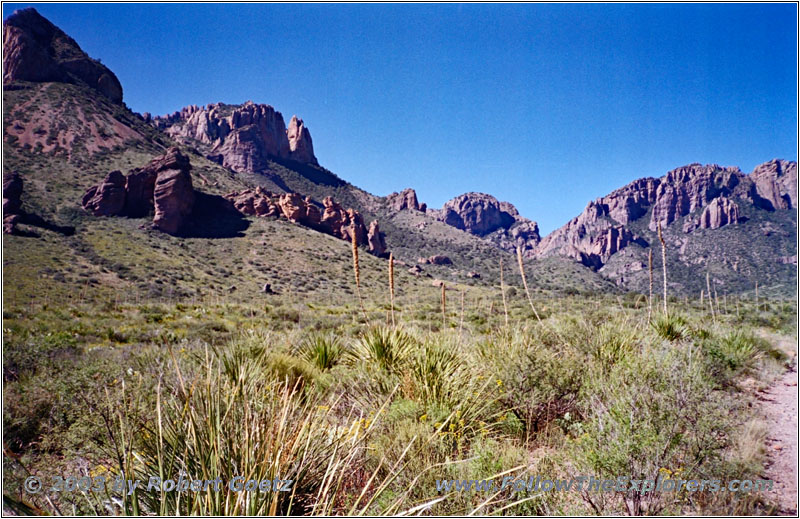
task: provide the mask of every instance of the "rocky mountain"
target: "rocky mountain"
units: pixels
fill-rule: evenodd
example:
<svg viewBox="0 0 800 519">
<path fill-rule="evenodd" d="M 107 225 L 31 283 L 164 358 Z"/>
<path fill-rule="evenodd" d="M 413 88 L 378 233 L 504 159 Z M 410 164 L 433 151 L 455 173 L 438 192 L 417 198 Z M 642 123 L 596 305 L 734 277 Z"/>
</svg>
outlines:
<svg viewBox="0 0 800 519">
<path fill-rule="evenodd" d="M 759 276 L 769 277 L 775 282 L 792 278 L 792 270 L 783 268 L 782 258 L 796 256 L 797 163 L 788 161 L 774 160 L 758 166 L 751 174 L 744 174 L 739 168 L 692 164 L 672 170 L 662 177 L 639 179 L 607 195 L 589 203 L 581 214 L 543 239 L 534 252 L 534 257 L 566 256 L 576 260 L 627 288 L 641 289 L 647 266 L 645 249 L 659 246 L 655 232 L 659 225 L 663 228 L 670 254 L 675 254 L 671 267 L 675 273 L 675 288 L 680 290 L 701 284 L 705 270 L 698 271 L 697 266 L 715 264 L 726 267 L 717 276 L 718 283 L 745 286 Z"/>
<path fill-rule="evenodd" d="M 269 158 L 275 157 L 315 165 L 319 164 L 314 154 L 311 136 L 302 119 L 293 116 L 287 128 L 281 113 L 269 105 L 249 101 L 241 105 L 210 104 L 205 107 L 189 106 L 172 114 L 153 118 L 147 113 L 143 114 L 144 119 L 180 142 L 205 144 L 207 158 L 225 167 L 240 172 L 259 173 L 269 168 Z"/>
<path fill-rule="evenodd" d="M 122 86 L 113 72 L 96 60 L 89 57 L 75 41 L 42 16 L 33 7 L 14 12 L 3 24 L 3 82 L 5 86 L 14 81 L 82 83 L 96 90 L 115 103 L 121 103 L 123 98 Z"/>
<path fill-rule="evenodd" d="M 489 194 L 471 192 L 463 194 L 446 202 L 442 209 L 429 211 L 446 224 L 483 238 L 499 248 L 514 253 L 519 246 L 526 257 L 530 257 L 541 240 L 537 223 L 521 216 L 515 207 L 508 202 L 501 202 Z"/>
<path fill-rule="evenodd" d="M 683 232 L 689 233 L 698 228 L 713 229 L 743 221 L 739 204 L 746 204 L 765 210 L 797 208 L 797 163 L 780 160 L 774 160 L 758 166 L 751 175 L 744 175 L 739 168 L 692 164 L 672 170 L 663 177 L 640 179 L 590 203 L 580 215 L 546 237 L 535 250 L 535 256 L 564 255 L 578 260 L 590 267 L 599 268 L 614 254 L 634 242 L 646 247 L 648 243 L 644 237 L 638 236 L 628 227 L 632 222 L 648 219 L 647 229 L 654 232 L 660 224 L 664 228 L 684 218 Z"/>
<path fill-rule="evenodd" d="M 44 236 L 42 243 L 12 241 L 6 253 L 28 271 L 39 260 L 42 275 L 52 275 L 50 258 L 61 257 L 96 269 L 107 279 L 115 271 L 117 287 L 130 288 L 132 272 L 138 287 L 161 293 L 166 286 L 185 294 L 229 289 L 232 282 L 250 287 L 238 295 L 259 295 L 264 284 L 309 282 L 309 286 L 324 286 L 341 271 L 329 271 L 330 259 L 316 263 L 315 247 L 323 243 L 336 259 L 349 257 L 348 241 L 355 238 L 375 256 L 385 257 L 390 249 L 399 265 L 413 265 L 413 276 L 428 276 L 460 283 L 493 285 L 498 281 L 500 259 L 513 265 L 516 248 L 522 248 L 531 282 L 535 289 L 577 292 L 646 288 L 646 250 L 656 242 L 653 229 L 661 222 L 667 241 L 673 289 L 689 293 L 705 277 L 697 265 L 719 269 L 713 281 L 748 290 L 754 280 L 788 286 L 796 269 L 796 164 L 779 160 L 766 163 L 747 176 L 736 168 L 690 165 L 661 177 L 638 180 L 589 204 L 581 215 L 542 240 L 536 222 L 522 217 L 513 205 L 482 193 L 467 193 L 447 202 L 442 209 L 428 209 L 411 188 L 380 198 L 356 187 L 318 164 L 305 122 L 293 116 L 287 126 L 280 112 L 265 104 L 190 106 L 163 118 L 132 113 L 99 76 L 112 73 L 83 54 L 75 42 L 32 10 L 10 16 L 3 33 L 11 51 L 5 53 L 4 108 L 4 228 L 21 240 Z M 67 71 L 62 74 L 31 76 L 43 53 L 50 57 L 46 69 Z M 68 49 L 88 66 L 68 65 Z M 159 275 L 173 280 L 164 286 L 152 280 Z M 73 234 L 68 241 L 47 233 Z M 506 272 L 506 282 L 513 284 L 517 275 Z M 239 274 L 231 274 L 230 265 L 238 265 Z M 191 258 L 182 254 L 188 246 L 193 252 Z"/>
</svg>

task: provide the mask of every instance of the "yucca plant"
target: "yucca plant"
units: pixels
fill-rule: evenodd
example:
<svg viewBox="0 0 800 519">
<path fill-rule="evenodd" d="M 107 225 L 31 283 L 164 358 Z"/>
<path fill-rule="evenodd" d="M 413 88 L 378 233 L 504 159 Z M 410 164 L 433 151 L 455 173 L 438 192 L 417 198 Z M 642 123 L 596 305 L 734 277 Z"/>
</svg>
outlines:
<svg viewBox="0 0 800 519">
<path fill-rule="evenodd" d="M 671 341 L 676 341 L 688 337 L 689 333 L 689 330 L 684 321 L 680 316 L 674 315 L 672 316 L 663 314 L 658 316 L 651 322 L 651 326 L 661 338 Z"/>
<path fill-rule="evenodd" d="M 167 492 L 141 490 L 122 497 L 126 513 L 168 515 L 296 515 L 316 512 L 326 514 L 332 511 L 343 481 L 352 473 L 352 465 L 362 450 L 369 431 L 360 420 L 357 427 L 346 425 L 354 420 L 334 416 L 335 401 L 306 398 L 300 394 L 297 383 L 277 380 L 261 371 L 261 360 L 246 353 L 223 356 L 208 353 L 191 385 L 176 366 L 173 386 L 159 383 L 154 417 L 137 424 L 137 419 L 120 412 L 118 417 L 120 468 L 128 478 L 146 481 L 154 475 L 164 479 L 214 480 L 220 477 L 221 485 L 201 491 Z M 237 491 L 228 485 L 237 476 L 247 480 L 292 480 L 289 491 Z"/>
<path fill-rule="evenodd" d="M 315 333 L 305 338 L 300 344 L 297 353 L 300 357 L 321 371 L 325 371 L 330 369 L 340 362 L 345 351 L 339 338 L 332 334 L 325 334 Z"/>
<path fill-rule="evenodd" d="M 403 330 L 380 326 L 368 329 L 355 343 L 351 353 L 352 357 L 358 361 L 373 364 L 386 372 L 393 374 L 398 374 L 411 351 L 415 340 Z"/>
</svg>

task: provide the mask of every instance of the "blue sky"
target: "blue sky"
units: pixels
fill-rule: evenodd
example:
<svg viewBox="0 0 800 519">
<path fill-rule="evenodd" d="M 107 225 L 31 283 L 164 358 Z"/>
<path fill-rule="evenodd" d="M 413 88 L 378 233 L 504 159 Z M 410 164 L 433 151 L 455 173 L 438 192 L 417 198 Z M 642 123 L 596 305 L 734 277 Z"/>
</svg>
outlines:
<svg viewBox="0 0 800 519">
<path fill-rule="evenodd" d="M 125 101 L 134 111 L 164 114 L 189 104 L 260 102 L 271 104 L 288 118 L 294 113 L 306 120 L 321 164 L 352 183 L 380 196 L 412 186 L 432 208 L 465 191 L 482 191 L 515 204 L 523 215 L 538 221 L 545 235 L 581 212 L 588 202 L 641 176 L 660 176 L 670 169 L 693 162 L 740 166 L 744 171 L 773 158 L 797 159 L 797 17 L 795 4 L 506 4 L 352 4 L 226 4 L 37 4 L 36 8 L 116 73 L 123 85 Z M 4 4 L 4 18 L 17 8 L 31 4 Z"/>
</svg>

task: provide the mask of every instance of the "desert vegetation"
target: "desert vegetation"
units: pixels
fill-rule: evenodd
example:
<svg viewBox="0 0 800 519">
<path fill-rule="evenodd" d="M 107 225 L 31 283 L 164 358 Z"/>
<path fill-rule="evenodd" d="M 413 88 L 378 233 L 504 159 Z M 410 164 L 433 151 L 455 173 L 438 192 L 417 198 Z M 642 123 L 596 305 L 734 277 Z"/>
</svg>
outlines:
<svg viewBox="0 0 800 519">
<path fill-rule="evenodd" d="M 279 295 L 266 304 L 221 301 L 123 302 L 86 295 L 83 301 L 57 305 L 41 301 L 4 308 L 4 463 L 7 506 L 53 513 L 318 515 L 323 514 L 721 514 L 770 513 L 774 504 L 758 492 L 740 495 L 705 492 L 654 493 L 437 492 L 436 480 L 541 476 L 566 478 L 579 475 L 649 477 L 667 472 L 684 478 L 755 479 L 763 475 L 765 433 L 753 411 L 752 387 L 764 386 L 793 359 L 794 352 L 779 350 L 766 337 L 794 334 L 795 302 L 730 296 L 713 321 L 705 301 L 668 299 L 669 315 L 660 311 L 664 301 L 650 301 L 636 294 L 584 296 L 533 294 L 521 287 L 416 284 L 392 287 L 370 261 L 356 271 L 365 295 L 343 294 L 338 304 L 313 303 Z M 30 474 L 117 475 L 147 480 L 150 476 L 208 478 L 294 479 L 292 492 L 238 493 L 226 490 L 177 493 L 141 492 L 130 494 L 80 492 L 30 496 L 22 491 L 21 482 Z"/>
</svg>

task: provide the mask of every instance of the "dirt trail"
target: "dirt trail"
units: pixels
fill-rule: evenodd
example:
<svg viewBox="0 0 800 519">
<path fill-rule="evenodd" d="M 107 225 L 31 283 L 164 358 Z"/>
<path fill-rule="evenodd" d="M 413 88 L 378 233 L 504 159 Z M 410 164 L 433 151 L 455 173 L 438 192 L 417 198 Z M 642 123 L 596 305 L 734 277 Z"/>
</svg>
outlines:
<svg viewBox="0 0 800 519">
<path fill-rule="evenodd" d="M 766 442 L 767 451 L 766 478 L 774 481 L 774 489 L 766 494 L 780 506 L 780 514 L 797 515 L 798 505 L 797 485 L 798 481 L 798 377 L 796 361 L 791 369 L 785 371 L 769 388 L 758 394 L 768 431 Z"/>
</svg>

